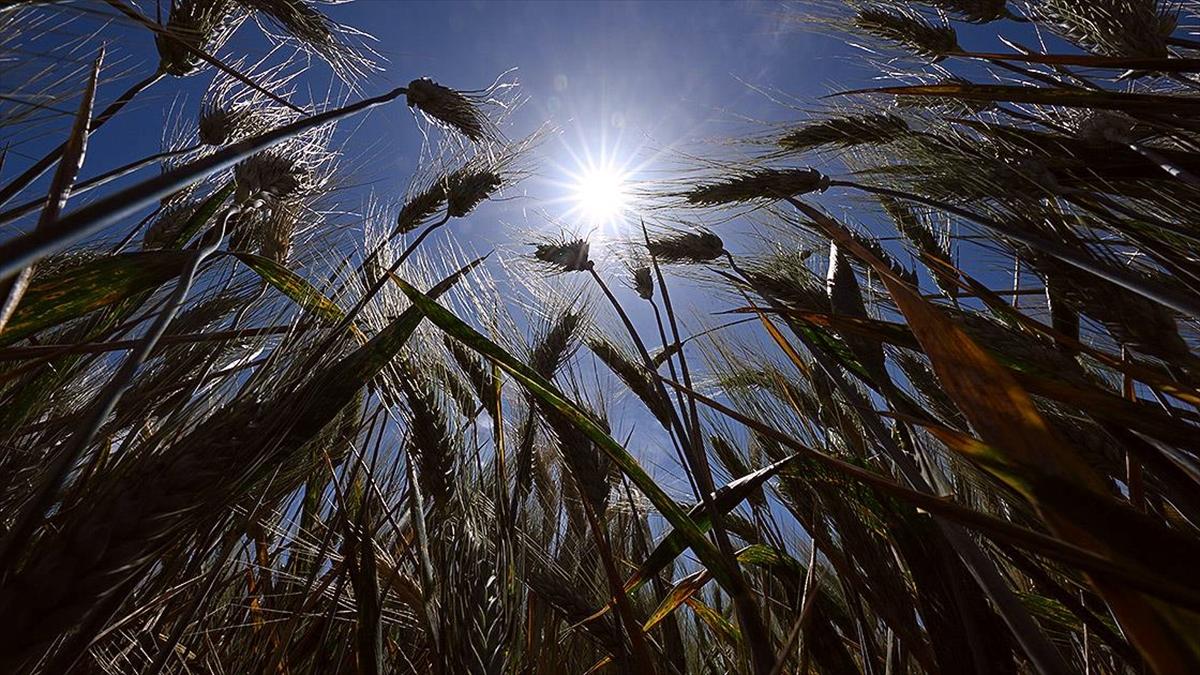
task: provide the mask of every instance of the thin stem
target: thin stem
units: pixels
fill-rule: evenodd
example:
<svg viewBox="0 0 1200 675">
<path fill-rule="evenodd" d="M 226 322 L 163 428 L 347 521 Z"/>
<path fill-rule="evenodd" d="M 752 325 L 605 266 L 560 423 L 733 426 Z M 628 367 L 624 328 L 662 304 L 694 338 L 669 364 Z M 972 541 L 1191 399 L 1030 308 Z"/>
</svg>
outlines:
<svg viewBox="0 0 1200 675">
<path fill-rule="evenodd" d="M 0 245 L 0 279 L 5 279 L 37 260 L 61 251 L 70 245 L 115 223 L 199 180 L 228 168 L 254 154 L 295 137 L 309 130 L 391 102 L 407 93 L 406 87 L 400 87 L 381 95 L 300 119 L 259 135 L 232 144 L 213 154 L 127 188 L 74 211 L 41 230 L 27 234 Z"/>
<path fill-rule="evenodd" d="M 589 267 L 588 271 L 616 311 L 635 345 L 643 363 L 643 367 L 655 374 L 653 380 L 656 384 L 659 396 L 668 403 L 673 435 L 684 448 L 679 458 L 689 480 L 699 499 L 704 499 L 704 490 L 694 479 L 695 468 L 691 459 L 691 440 L 674 407 L 670 405 L 669 395 L 665 387 L 658 381 L 656 369 L 644 343 L 628 315 L 615 296 L 593 267 Z"/>
<path fill-rule="evenodd" d="M 641 627 L 634 617 L 633 610 L 617 570 L 613 562 L 613 555 L 604 521 L 599 518 L 589 500 L 585 497 L 582 501 L 582 506 L 600 556 L 601 561 L 610 590 L 616 602 L 618 614 L 631 643 L 633 666 L 630 670 L 635 673 L 647 674 L 653 672 L 651 662 Z M 620 646 L 620 656 L 624 656 L 624 642 Z M 578 490 L 583 494 L 583 489 L 581 485 Z M 579 477 L 575 476 L 576 481 L 578 486 Z"/>
<path fill-rule="evenodd" d="M 161 160 L 189 153 L 198 149 L 200 145 L 194 145 L 189 147 L 161 152 L 153 154 L 84 181 L 72 187 L 72 195 L 79 195 L 129 175 L 143 168 Z M 39 199 L 30 201 L 0 213 L 0 224 L 10 222 L 40 209 L 48 199 L 44 197 Z"/>
<path fill-rule="evenodd" d="M 31 183 L 36 180 L 55 164 L 65 151 L 67 144 L 63 143 L 46 155 L 0 190 L 0 205 L 7 203 Z M 110 120 L 127 104 L 141 92 L 163 78 L 165 73 L 157 71 L 146 78 L 134 84 L 97 116 L 92 121 L 88 128 L 89 133 L 93 133 Z M 8 276 L 8 272 L 0 272 L 0 278 Z"/>
<path fill-rule="evenodd" d="M 748 641 L 749 651 L 754 672 L 764 675 L 772 670 L 774 665 L 774 656 L 770 638 L 757 607 L 753 600 L 725 528 L 723 515 L 716 506 L 712 496 L 716 489 L 703 440 L 700 436 L 699 416 L 695 400 L 688 396 L 693 442 L 690 446 L 703 504 L 711 520 L 711 530 L 719 551 L 730 565 L 732 586 L 729 590 L 740 627 Z M 683 344 L 666 282 L 655 256 L 651 253 L 651 262 L 657 278 L 663 299 L 664 307 L 675 342 Z M 689 391 L 693 389 L 684 349 L 682 345 L 678 357 L 685 385 Z M 650 249 L 650 239 L 648 231 L 643 220 L 642 229 L 646 246 Z"/>
<path fill-rule="evenodd" d="M 46 511 L 50 507 L 72 468 L 82 453 L 93 441 L 104 420 L 109 416 L 125 392 L 132 384 L 137 371 L 163 336 L 186 297 L 201 265 L 207 257 L 217 250 L 224 238 L 229 218 L 239 210 L 235 207 L 225 213 L 209 244 L 199 247 L 180 279 L 168 303 L 139 344 L 126 358 L 107 386 L 101 391 L 84 416 L 84 422 L 61 450 L 48 469 L 42 482 L 16 519 L 0 546 L 0 569 L 10 569 L 15 555 L 22 550 Z"/>
<path fill-rule="evenodd" d="M 657 328 L 664 351 L 668 349 L 669 341 L 666 334 L 660 310 L 652 298 L 650 304 L 654 313 Z M 697 500 L 701 499 L 701 491 L 690 470 L 684 472 Z M 672 428 L 672 438 L 675 442 L 675 449 L 682 466 L 687 467 L 688 463 L 683 455 L 681 447 Z M 665 360 L 670 375 L 673 380 L 679 379 L 673 359 L 669 355 Z M 685 405 L 683 394 L 675 391 L 676 402 L 680 410 L 684 409 Z M 683 345 L 679 344 L 681 350 Z M 661 389 L 665 392 L 665 388 Z"/>
</svg>

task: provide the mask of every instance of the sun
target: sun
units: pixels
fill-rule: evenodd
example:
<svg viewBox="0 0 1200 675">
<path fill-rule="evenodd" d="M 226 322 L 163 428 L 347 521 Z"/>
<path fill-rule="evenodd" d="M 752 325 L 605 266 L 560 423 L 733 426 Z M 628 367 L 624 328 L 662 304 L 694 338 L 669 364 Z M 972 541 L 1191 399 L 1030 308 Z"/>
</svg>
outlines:
<svg viewBox="0 0 1200 675">
<path fill-rule="evenodd" d="M 618 221 L 629 205 L 629 196 L 627 190 L 627 176 L 618 168 L 609 165 L 586 166 L 576 176 L 571 191 L 575 211 L 591 224 L 600 225 Z"/>
</svg>

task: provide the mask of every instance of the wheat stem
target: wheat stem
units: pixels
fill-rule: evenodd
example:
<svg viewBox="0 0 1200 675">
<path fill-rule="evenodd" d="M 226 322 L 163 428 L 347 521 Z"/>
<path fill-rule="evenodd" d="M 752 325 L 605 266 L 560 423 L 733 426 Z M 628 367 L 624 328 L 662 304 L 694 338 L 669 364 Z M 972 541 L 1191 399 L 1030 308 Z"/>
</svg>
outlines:
<svg viewBox="0 0 1200 675">
<path fill-rule="evenodd" d="M 0 189 L 0 205 L 5 204 L 54 165 L 65 151 L 67 144 L 63 143 Z M 97 116 L 88 127 L 89 133 L 93 133 L 111 119 L 138 94 L 163 78 L 165 73 L 157 71 L 144 79 L 134 84 Z M 0 272 L 0 278 L 6 277 L 8 272 Z"/>
<path fill-rule="evenodd" d="M 911 193 L 847 181 L 830 181 L 831 186 L 847 187 L 867 192 L 916 202 L 946 211 L 985 226 L 1008 238 L 1057 258 L 1062 261 L 1188 316 L 1200 319 L 1200 302 L 1149 280 L 1140 278 L 1122 270 L 1104 266 L 1061 244 L 1004 225 L 990 218 L 950 204 Z M 796 206 L 797 200 L 785 196 L 786 200 Z"/>
<path fill-rule="evenodd" d="M 0 279 L 5 279 L 37 260 L 61 251 L 68 246 L 93 234 L 205 177 L 226 169 L 261 151 L 293 138 L 309 130 L 393 101 L 406 94 L 406 88 L 400 87 L 381 95 L 303 118 L 256 136 L 238 141 L 213 154 L 132 186 L 74 211 L 52 223 L 44 229 L 21 236 L 0 245 Z"/>
<path fill-rule="evenodd" d="M 186 154 L 198 149 L 200 145 L 194 145 L 188 147 L 156 153 L 104 173 L 79 183 L 72 188 L 72 195 L 80 195 L 119 179 L 132 174 L 143 168 L 161 160 Z M 12 208 L 0 214 L 0 224 L 6 223 L 31 213 L 42 207 L 47 202 L 46 198 L 40 198 Z"/>
</svg>

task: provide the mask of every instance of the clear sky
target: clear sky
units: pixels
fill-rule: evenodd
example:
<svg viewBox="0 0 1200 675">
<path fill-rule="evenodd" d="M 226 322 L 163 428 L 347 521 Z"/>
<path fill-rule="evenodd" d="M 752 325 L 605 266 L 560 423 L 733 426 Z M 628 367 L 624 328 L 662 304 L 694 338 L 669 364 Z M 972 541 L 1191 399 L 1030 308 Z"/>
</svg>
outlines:
<svg viewBox="0 0 1200 675">
<path fill-rule="evenodd" d="M 513 232 L 566 227 L 585 233 L 591 229 L 572 208 L 573 181 L 592 164 L 611 164 L 650 178 L 684 150 L 695 151 L 705 139 L 716 140 L 755 130 L 748 120 L 794 121 L 799 115 L 755 88 L 778 90 L 812 105 L 821 94 L 865 84 L 863 71 L 852 66 L 852 46 L 786 21 L 780 4 L 752 2 L 412 2 L 397 0 L 359 0 L 326 8 L 332 18 L 375 36 L 372 45 L 385 60 L 384 70 L 360 82 L 361 95 L 376 94 L 423 76 L 457 89 L 481 89 L 512 68 L 527 102 L 512 118 L 507 135 L 516 139 L 547 123 L 558 130 L 532 158 L 533 176 L 449 228 L 467 249 L 484 252 L 496 245 L 513 245 Z M 352 210 L 370 192 L 388 201 L 401 199 L 420 156 L 421 138 L 409 112 L 400 101 L 342 126 L 338 137 L 356 194 L 342 201 Z M 211 69 L 186 79 L 169 78 L 140 95 L 124 113 L 92 138 L 84 178 L 159 150 L 165 131 L 176 124 L 176 115 L 194 119 L 200 98 L 213 75 Z M 110 25 L 107 80 L 100 89 L 98 106 L 112 100 L 129 84 L 151 72 L 157 59 L 151 34 L 141 27 Z M 11 177 L 64 138 L 71 116 L 65 114 L 15 140 L 3 176 Z M 85 34 L 111 13 L 102 3 L 81 3 L 66 10 L 57 34 Z M 246 24 L 220 55 L 253 63 L 270 48 L 253 25 Z M 328 71 L 317 63 L 297 81 L 299 103 L 327 98 Z M 685 317 L 698 313 L 686 287 L 679 289 Z M 70 55 L 85 68 L 94 56 L 94 46 Z M 636 296 L 613 283 L 623 301 L 636 306 Z M 154 2 L 144 1 L 136 4 L 152 15 Z M 342 90 L 332 98 L 358 98 Z"/>
<path fill-rule="evenodd" d="M 558 210 L 554 202 L 587 158 L 646 168 L 654 149 L 735 133 L 728 123 L 742 116 L 757 119 L 783 119 L 796 116 L 751 88 L 760 85 L 803 96 L 827 93 L 834 82 L 847 83 L 847 47 L 836 40 L 782 25 L 782 8 L 774 3 L 692 2 L 412 2 L 400 0 L 359 0 L 325 9 L 334 19 L 372 34 L 385 70 L 360 83 L 362 94 L 372 94 L 425 75 L 456 89 L 480 89 L 511 68 L 529 102 L 513 117 L 508 136 L 517 138 L 547 122 L 560 130 L 556 138 L 542 146 L 535 178 L 519 187 L 542 207 Z M 173 124 L 167 111 L 192 117 L 212 69 L 187 79 L 170 78 L 140 95 L 122 115 L 92 139 L 93 152 L 83 176 L 105 169 L 103 157 L 157 152 L 165 128 Z M 358 183 L 370 183 L 379 195 L 402 194 L 417 158 L 420 140 L 403 105 L 394 105 L 345 126 L 356 129 L 343 151 Z M 97 102 L 104 104 L 152 69 L 157 57 L 149 30 L 117 25 L 108 28 L 108 76 L 125 75 L 102 85 Z M 13 176 L 50 144 L 59 142 L 71 120 L 64 114 L 34 135 L 23 134 L 13 145 L 3 176 Z M 247 23 L 220 56 L 253 62 L 267 51 L 268 43 Z M 62 14 L 71 19 L 56 35 L 87 33 L 110 10 L 99 3 L 81 3 Z M 297 81 L 301 89 L 315 87 L 313 98 L 322 99 L 329 77 L 319 63 Z M 503 208 L 490 212 L 506 221 L 529 213 Z M 70 54 L 82 64 L 92 59 L 92 51 Z M 142 10 L 153 16 L 153 2 L 138 2 Z M 530 200 L 515 200 L 510 207 L 530 207 Z"/>
<path fill-rule="evenodd" d="M 466 89 L 484 87 L 502 72 L 512 67 L 529 102 L 513 118 L 515 138 L 548 122 L 561 132 L 542 146 L 535 176 L 517 190 L 533 197 L 489 213 L 512 223 L 532 218 L 528 206 L 558 218 L 571 203 L 558 201 L 589 164 L 611 164 L 629 169 L 642 168 L 641 178 L 661 167 L 661 148 L 734 134 L 737 116 L 782 120 L 796 115 L 748 86 L 769 86 L 790 92 L 826 93 L 846 68 L 845 47 L 830 39 L 782 26 L 780 5 L 764 3 L 698 2 L 402 2 L 394 0 L 363 0 L 336 9 L 335 14 L 351 25 L 364 26 L 378 38 L 377 48 L 389 61 L 384 80 L 400 85 L 414 77 L 426 75 L 450 86 Z M 385 167 L 394 160 L 398 175 L 406 175 L 415 151 L 412 134 L 393 134 L 397 153 L 376 166 Z M 394 118 L 390 112 L 374 116 L 362 130 L 364 136 L 385 135 Z"/>
<path fill-rule="evenodd" d="M 325 8 L 335 20 L 373 35 L 383 70 L 360 81 L 358 93 L 329 88 L 329 70 L 317 61 L 295 80 L 295 102 L 354 100 L 428 77 L 456 89 L 481 89 L 510 69 L 527 101 L 512 117 L 505 133 L 515 140 L 546 124 L 557 130 L 525 164 L 534 174 L 436 235 L 422 250 L 432 256 L 451 237 L 471 254 L 501 249 L 489 262 L 494 268 L 505 255 L 527 251 L 528 232 L 566 229 L 598 239 L 623 232 L 598 232 L 575 207 L 576 180 L 597 163 L 633 172 L 635 179 L 659 177 L 686 152 L 717 158 L 735 150 L 720 141 L 765 129 L 758 122 L 795 121 L 803 114 L 777 101 L 769 90 L 801 107 L 816 108 L 822 94 L 870 85 L 860 52 L 848 43 L 786 18 L 786 6 L 760 2 L 411 2 L 399 0 L 358 0 Z M 323 227 L 361 228 L 360 214 L 369 196 L 398 205 L 419 162 L 422 136 L 402 100 L 341 125 L 336 138 L 345 172 L 337 213 Z M 187 78 L 168 78 L 142 93 L 119 117 L 91 138 L 84 178 L 158 151 L 170 129 L 194 123 L 201 96 L 214 76 L 211 69 Z M 97 105 L 104 105 L 154 69 L 157 57 L 150 31 L 118 20 L 102 31 L 109 50 Z M 23 53 L 0 55 L 35 65 L 52 58 L 77 64 L 80 90 L 95 52 L 96 39 L 71 52 L 48 51 L 72 36 L 85 36 L 116 15 L 100 1 L 58 5 L 53 36 Z M 76 101 L 67 101 L 61 114 L 46 113 L 46 124 L 4 130 L 10 158 L 0 173 L 7 180 L 65 138 Z M 710 325 L 725 322 L 709 295 L 677 277 L 671 286 L 680 316 Z M 248 22 L 218 55 L 248 67 L 268 53 L 271 44 Z M 636 404 L 612 406 L 614 430 L 623 435 L 632 426 L 642 430 L 642 450 L 654 446 L 655 423 Z M 646 306 L 616 278 L 625 270 L 605 265 L 603 272 L 645 336 L 658 334 Z M 749 245 L 737 237 L 738 222 L 714 227 L 737 255 Z M 854 203 L 836 195 L 826 202 L 848 216 Z M 139 0 L 136 5 L 152 16 L 155 2 Z M 16 73 L 0 61 L 0 79 Z M 14 234 L 12 226 L 0 226 L 0 239 Z M 964 44 L 973 31 L 958 24 Z M 302 274 L 320 276 L 296 260 Z M 594 257 L 603 257 L 603 244 L 593 247 Z M 93 196 L 72 200 L 69 211 Z M 690 222 L 704 223 L 702 214 L 689 215 Z M 754 325 L 742 330 L 763 339 Z M 518 288 L 500 289 L 509 298 Z"/>
<path fill-rule="evenodd" d="M 610 164 L 651 177 L 685 147 L 694 151 L 703 139 L 719 139 L 748 131 L 746 120 L 789 120 L 798 115 L 754 88 L 771 88 L 810 101 L 839 87 L 859 85 L 850 64 L 852 47 L 781 20 L 785 9 L 772 2 L 413 2 L 398 0 L 359 0 L 326 8 L 331 18 L 374 35 L 373 48 L 384 58 L 383 71 L 360 82 L 361 96 L 378 93 L 425 76 L 456 89 L 481 89 L 512 68 L 527 102 L 512 118 L 506 135 L 517 139 L 547 123 L 558 130 L 529 162 L 535 175 L 449 228 L 466 249 L 483 252 L 499 244 L 512 246 L 514 233 L 565 226 L 583 233 L 592 229 L 572 208 L 573 183 L 589 164 Z M 386 200 L 401 199 L 420 156 L 421 137 L 408 110 L 400 101 L 343 125 L 338 136 L 355 193 L 342 201 L 352 211 L 370 192 Z M 92 137 L 82 176 L 87 177 L 160 150 L 164 133 L 183 119 L 193 119 L 213 70 L 186 78 L 168 78 L 140 95 L 120 116 Z M 111 101 L 130 84 L 152 72 L 157 59 L 152 35 L 146 29 L 117 21 L 103 32 L 108 45 L 107 67 L 96 105 Z M 71 115 L 63 114 L 32 132 L 22 131 L 12 144 L 3 177 L 11 177 L 65 137 Z M 115 13 L 99 2 L 67 5 L 48 46 L 69 35 L 85 35 Z M 249 22 L 218 55 L 251 64 L 268 52 L 269 44 Z M 298 103 L 327 98 L 329 72 L 317 62 L 296 81 Z M 81 87 L 95 48 L 94 41 L 76 52 L 56 56 L 79 61 Z M 622 299 L 635 306 L 637 298 L 614 282 Z M 135 3 L 153 17 L 154 2 Z M 688 289 L 679 288 L 680 304 L 687 306 Z M 332 98 L 353 99 L 359 95 L 340 91 Z M 69 211 L 87 198 L 72 201 Z"/>
</svg>

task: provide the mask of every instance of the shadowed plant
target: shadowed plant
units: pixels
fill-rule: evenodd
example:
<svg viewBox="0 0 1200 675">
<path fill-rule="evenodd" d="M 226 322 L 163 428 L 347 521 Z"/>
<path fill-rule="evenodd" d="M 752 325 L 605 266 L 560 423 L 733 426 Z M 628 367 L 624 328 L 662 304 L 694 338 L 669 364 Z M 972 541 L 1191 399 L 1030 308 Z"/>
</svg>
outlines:
<svg viewBox="0 0 1200 675">
<path fill-rule="evenodd" d="M 1200 673 L 1200 504 L 1197 217 L 1200 163 L 1191 3 L 966 0 L 807 2 L 781 9 L 791 25 L 818 26 L 865 50 L 873 85 L 796 108 L 794 122 L 746 129 L 744 142 L 707 146 L 609 230 L 546 221 L 531 238 L 503 238 L 492 206 L 528 175 L 544 130 L 510 143 L 501 127 L 520 101 L 506 75 L 482 91 L 455 90 L 427 78 L 363 99 L 375 58 L 357 30 L 336 23 L 317 0 L 173 0 L 149 18 L 151 3 L 108 0 L 101 11 L 76 3 L 23 2 L 0 10 L 0 51 L 16 55 L 44 42 L 81 57 L 18 67 L 0 94 L 73 110 L 71 130 L 53 138 L 36 113 L 0 111 L 0 158 L 16 168 L 0 199 L 40 192 L 1 213 L 0 258 L 0 612 L 0 670 L 22 675 L 72 673 L 641 673 L 1121 675 Z M 211 69 L 213 77 L 195 105 L 177 99 L 161 153 L 99 162 L 86 141 L 143 90 Z M 357 141 L 349 118 L 376 107 L 420 148 L 420 165 L 376 196 L 348 175 Z M 95 48 L 128 27 L 154 37 L 152 72 L 105 108 L 110 78 Z M 16 151 L 35 132 L 62 146 L 39 159 Z M 267 47 L 259 62 L 230 54 Z M 405 105 L 424 121 L 400 125 Z M 986 40 L 1005 53 L 967 51 Z"/>
</svg>

